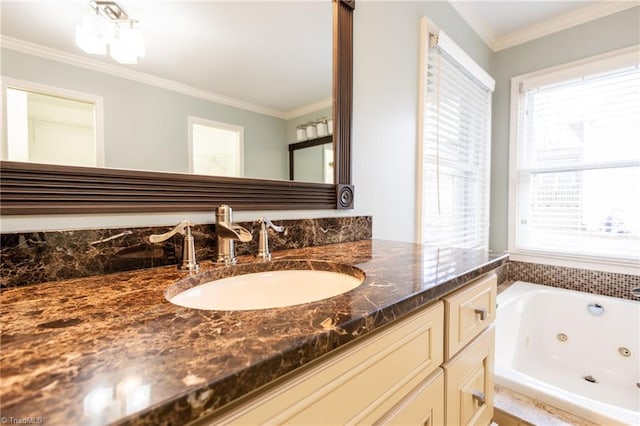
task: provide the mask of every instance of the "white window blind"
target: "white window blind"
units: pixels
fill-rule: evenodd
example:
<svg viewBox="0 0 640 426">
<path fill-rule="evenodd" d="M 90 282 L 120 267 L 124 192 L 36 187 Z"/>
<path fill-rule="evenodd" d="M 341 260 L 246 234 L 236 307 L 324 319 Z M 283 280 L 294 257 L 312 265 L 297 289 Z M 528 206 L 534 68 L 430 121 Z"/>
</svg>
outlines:
<svg viewBox="0 0 640 426">
<path fill-rule="evenodd" d="M 433 35 L 427 49 L 425 81 L 423 129 L 422 200 L 422 242 L 443 247 L 488 248 L 489 204 L 489 171 L 491 92 L 487 85 L 493 86 L 493 80 L 485 73 L 480 76 L 473 76 L 473 70 L 482 70 L 474 62 L 472 67 L 464 66 L 449 53 L 450 40 L 441 31 L 438 37 L 446 41 L 446 47 L 437 42 Z"/>
<path fill-rule="evenodd" d="M 525 80 L 521 86 L 517 143 L 517 165 L 516 184 L 517 204 L 515 222 L 516 250 L 540 252 L 638 262 L 640 258 L 640 69 L 637 64 L 594 74 L 578 74 L 569 79 L 544 85 L 533 85 Z"/>
</svg>

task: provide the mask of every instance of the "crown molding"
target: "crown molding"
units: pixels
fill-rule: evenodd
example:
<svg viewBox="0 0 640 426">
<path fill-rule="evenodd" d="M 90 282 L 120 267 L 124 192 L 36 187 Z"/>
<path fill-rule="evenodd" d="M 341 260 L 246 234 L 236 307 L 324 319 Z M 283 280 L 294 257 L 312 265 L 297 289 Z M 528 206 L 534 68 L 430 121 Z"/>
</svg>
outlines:
<svg viewBox="0 0 640 426">
<path fill-rule="evenodd" d="M 637 1 L 615 1 L 604 1 L 570 12 L 557 16 L 542 22 L 505 35 L 497 38 L 495 42 L 491 47 L 494 52 L 502 50 L 557 32 L 579 25 L 631 8 L 639 6 Z"/>
<path fill-rule="evenodd" d="M 496 42 L 496 35 L 483 18 L 476 13 L 469 3 L 461 1 L 449 0 L 449 3 L 454 9 L 463 19 L 489 47 L 493 51 L 495 51 L 494 46 Z"/>
<path fill-rule="evenodd" d="M 328 98 L 305 106 L 303 106 L 295 109 L 284 113 L 283 118 L 287 120 L 291 119 L 323 109 L 333 106 L 333 98 Z"/>
<path fill-rule="evenodd" d="M 127 79 L 209 101 L 283 119 L 291 118 L 293 113 L 299 110 L 313 112 L 307 109 L 313 104 L 290 111 L 282 111 L 224 96 L 192 87 L 181 83 L 140 72 L 116 65 L 46 47 L 3 35 L 0 38 L 0 47 L 87 69 Z M 324 105 L 326 101 L 316 103 Z"/>
<path fill-rule="evenodd" d="M 556 16 L 541 22 L 498 37 L 482 17 L 469 7 L 469 3 L 463 1 L 449 0 L 449 3 L 453 8 L 488 46 L 494 52 L 502 50 L 560 31 L 598 19 L 634 7 L 638 6 L 638 2 L 633 0 L 603 0 L 598 3 Z"/>
</svg>

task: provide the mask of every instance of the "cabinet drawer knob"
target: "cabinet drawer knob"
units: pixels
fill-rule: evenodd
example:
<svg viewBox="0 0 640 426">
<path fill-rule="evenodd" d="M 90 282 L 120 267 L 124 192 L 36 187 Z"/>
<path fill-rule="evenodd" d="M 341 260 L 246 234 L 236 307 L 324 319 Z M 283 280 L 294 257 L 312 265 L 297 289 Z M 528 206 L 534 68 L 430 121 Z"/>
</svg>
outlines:
<svg viewBox="0 0 640 426">
<path fill-rule="evenodd" d="M 474 400 L 478 402 L 478 406 L 483 406 L 485 403 L 485 393 L 478 391 L 474 391 L 472 395 L 473 399 Z"/>
<path fill-rule="evenodd" d="M 480 315 L 481 322 L 482 321 L 484 321 L 486 319 L 487 315 L 487 309 L 485 308 L 475 308 L 474 310 L 475 314 Z"/>
</svg>

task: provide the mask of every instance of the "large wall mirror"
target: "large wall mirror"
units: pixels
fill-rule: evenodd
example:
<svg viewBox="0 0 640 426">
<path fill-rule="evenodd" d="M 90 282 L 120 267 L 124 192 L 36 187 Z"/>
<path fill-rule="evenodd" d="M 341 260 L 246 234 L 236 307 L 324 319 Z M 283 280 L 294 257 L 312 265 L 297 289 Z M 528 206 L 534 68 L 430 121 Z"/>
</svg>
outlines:
<svg viewBox="0 0 640 426">
<path fill-rule="evenodd" d="M 96 20 L 89 2 L 8 2 L 3 5 L 2 30 L 2 214 L 30 214 L 209 210 L 218 203 L 229 203 L 237 209 L 329 209 L 353 207 L 350 146 L 352 95 L 352 17 L 354 2 L 343 0 L 308 2 L 160 2 L 123 0 L 116 3 L 134 21 L 125 27 L 139 29 L 145 39 L 145 54 L 134 64 L 117 64 L 113 44 L 105 52 L 111 56 L 83 55 L 74 40 L 83 20 Z M 317 140 L 330 142 L 314 152 L 301 152 L 298 179 L 291 180 L 290 147 Z"/>
</svg>

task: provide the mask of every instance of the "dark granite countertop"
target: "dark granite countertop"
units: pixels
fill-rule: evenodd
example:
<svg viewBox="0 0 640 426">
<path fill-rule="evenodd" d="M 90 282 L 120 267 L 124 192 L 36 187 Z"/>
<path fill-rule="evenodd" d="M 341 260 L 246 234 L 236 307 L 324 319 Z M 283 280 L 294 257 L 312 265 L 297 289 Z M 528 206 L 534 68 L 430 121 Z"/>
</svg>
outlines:
<svg viewBox="0 0 640 426">
<path fill-rule="evenodd" d="M 484 252 L 466 250 L 425 248 L 415 244 L 375 240 L 364 241 L 274 252 L 274 259 L 310 259 L 347 263 L 360 268 L 366 275 L 364 283 L 352 291 L 330 299 L 291 307 L 254 311 L 208 311 L 188 309 L 171 304 L 165 298 L 165 289 L 186 275 L 172 266 L 33 285 L 2 291 L 0 301 L 2 321 L 0 363 L 0 414 L 3 418 L 32 419 L 51 425 L 94 424 L 183 424 L 202 417 L 301 366 L 458 288 L 468 281 L 506 263 L 506 255 L 492 256 Z M 220 267 L 204 260 L 201 265 L 204 272 Z M 240 257 L 240 264 L 254 262 L 252 257 Z"/>
</svg>

